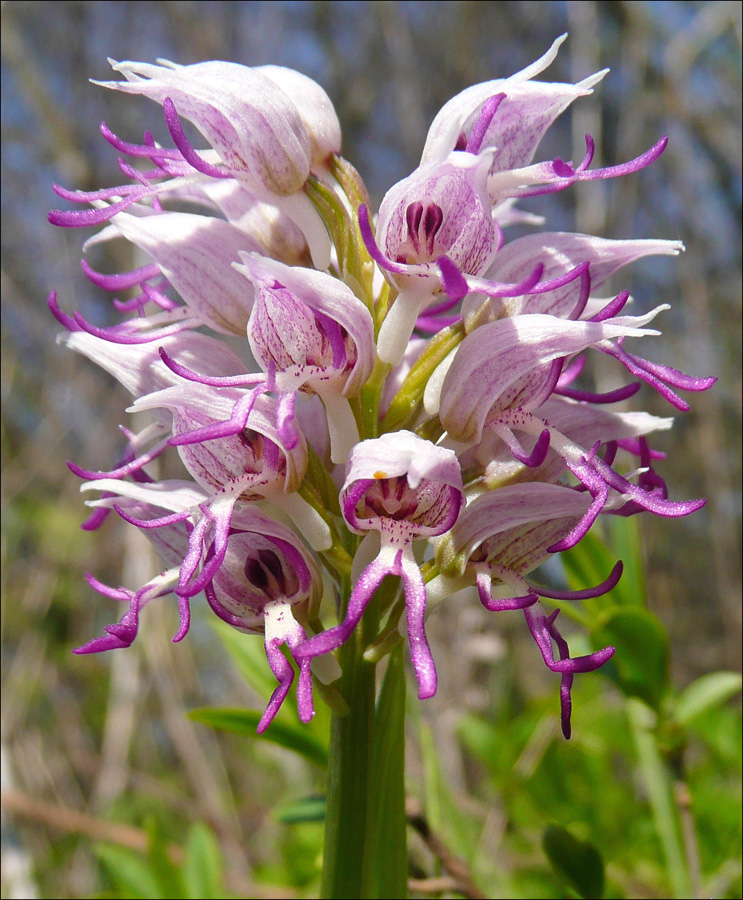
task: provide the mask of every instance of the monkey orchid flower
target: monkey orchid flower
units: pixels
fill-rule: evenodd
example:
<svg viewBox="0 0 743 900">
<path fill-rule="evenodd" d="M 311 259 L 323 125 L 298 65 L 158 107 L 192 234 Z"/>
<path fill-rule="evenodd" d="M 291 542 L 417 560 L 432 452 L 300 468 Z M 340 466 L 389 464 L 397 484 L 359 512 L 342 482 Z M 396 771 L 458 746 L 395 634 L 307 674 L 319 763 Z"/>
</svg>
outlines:
<svg viewBox="0 0 743 900">
<path fill-rule="evenodd" d="M 312 638 L 294 653 L 301 658 L 324 654 L 340 646 L 352 633 L 377 587 L 388 574 L 402 577 L 406 603 L 408 636 L 413 667 L 418 681 L 420 699 L 434 696 L 437 686 L 437 675 L 425 633 L 426 588 L 413 552 L 414 539 L 432 537 L 448 531 L 456 520 L 464 501 L 460 470 L 453 452 L 438 447 L 410 432 L 400 431 L 359 443 L 348 460 L 346 480 L 341 491 L 341 506 L 345 520 L 354 533 L 378 531 L 382 539 L 378 555 L 366 568 L 357 580 L 349 601 L 345 620 L 339 625 Z"/>
<path fill-rule="evenodd" d="M 294 670 L 279 648 L 285 643 L 296 659 L 296 650 L 305 639 L 305 630 L 292 613 L 318 603 L 322 595 L 322 581 L 316 563 L 293 531 L 252 507 L 244 507 L 234 515 L 226 554 L 219 568 L 204 590 L 210 607 L 222 619 L 240 631 L 264 633 L 265 650 L 270 667 L 279 682 L 258 725 L 258 733 L 262 733 L 271 723 L 288 692 L 294 679 Z M 297 696 L 299 717 L 302 722 L 309 722 L 314 714 L 309 659 L 298 659 L 299 673 Z"/>
<path fill-rule="evenodd" d="M 291 393 L 301 390 L 317 394 L 325 406 L 330 434 L 331 455 L 334 462 L 344 462 L 350 449 L 360 437 L 348 399 L 356 396 L 371 374 L 375 361 L 372 318 L 367 309 L 348 287 L 329 275 L 302 268 L 292 267 L 252 254 L 242 254 L 242 264 L 236 267 L 254 286 L 256 298 L 248 329 L 249 344 L 258 364 L 268 373 L 275 373 L 276 390 Z"/>
<path fill-rule="evenodd" d="M 508 486 L 480 496 L 467 506 L 450 532 L 438 541 L 436 551 L 441 575 L 427 586 L 432 600 L 475 581 L 482 605 L 491 611 L 522 610 L 547 667 L 561 674 L 561 713 L 563 733 L 567 739 L 570 735 L 571 698 L 570 693 L 574 674 L 596 670 L 614 654 L 614 647 L 608 647 L 587 656 L 571 658 L 567 645 L 554 624 L 558 611 L 548 615 L 542 612 L 538 602 L 539 596 L 559 600 L 578 600 L 601 596 L 611 590 L 621 578 L 622 563 L 617 563 L 605 581 L 595 587 L 579 591 L 555 591 L 527 582 L 523 576 L 549 557 L 550 546 L 570 532 L 585 514 L 590 504 L 590 498 L 569 488 L 558 485 L 535 482 Z M 493 592 L 493 583 L 499 583 L 518 596 L 496 598 Z M 553 640 L 557 646 L 559 658 L 554 657 Z"/>
<path fill-rule="evenodd" d="M 329 157 L 340 151 L 341 131 L 332 103 L 318 85 L 299 73 L 273 66 L 252 68 L 229 62 L 211 61 L 184 66 L 112 61 L 112 67 L 127 80 L 95 82 L 121 92 L 144 95 L 162 104 L 164 119 L 176 146 L 173 150 L 155 146 L 150 135 L 144 145 L 125 144 L 103 126 L 104 134 L 113 145 L 134 157 L 150 158 L 157 168 L 144 174 L 124 164 L 122 168 L 137 184 L 93 192 L 72 192 L 56 187 L 59 196 L 78 202 L 94 202 L 100 208 L 76 213 L 54 212 L 50 218 L 55 224 L 73 226 L 99 224 L 136 202 L 153 198 L 202 182 L 217 179 L 234 179 L 259 199 L 275 204 L 304 231 L 317 268 L 326 269 L 330 259 L 330 245 L 324 226 L 302 190 L 312 170 L 325 171 Z M 195 151 L 185 134 L 179 117 L 183 116 L 193 122 L 211 146 L 206 151 Z M 299 89 L 307 99 L 298 108 L 289 93 Z M 153 182 L 169 175 L 166 181 Z"/>
<path fill-rule="evenodd" d="M 447 299 L 437 262 L 444 255 L 459 269 L 475 276 L 485 271 L 495 255 L 498 240 L 485 183 L 489 162 L 487 158 L 461 153 L 453 153 L 442 163 L 425 165 L 389 190 L 382 202 L 374 237 L 366 207 L 360 208 L 359 221 L 368 250 L 399 294 L 384 319 L 377 342 L 379 356 L 384 361 L 397 366 L 401 361 L 417 319 L 423 309 L 435 301 Z"/>
<path fill-rule="evenodd" d="M 225 553 L 203 589 L 208 603 L 218 617 L 238 630 L 264 635 L 265 650 L 269 666 L 279 682 L 258 725 L 259 734 L 269 727 L 294 681 L 294 670 L 279 648 L 284 644 L 292 651 L 305 639 L 305 631 L 293 614 L 293 609 L 303 609 L 318 602 L 322 594 L 322 582 L 315 561 L 292 531 L 250 505 L 234 515 Z M 117 624 L 106 626 L 104 635 L 75 650 L 80 655 L 130 646 L 137 636 L 141 609 L 152 600 L 176 592 L 182 624 L 173 640 L 178 643 L 186 634 L 190 624 L 189 600 L 177 592 L 178 570 L 177 564 L 154 578 L 136 592 L 123 588 L 110 588 L 88 575 L 88 582 L 103 595 L 129 604 L 126 612 Z M 188 537 L 183 522 L 172 521 L 166 525 L 146 532 L 165 561 L 174 563 L 186 553 Z M 300 660 L 297 698 L 300 721 L 308 723 L 314 714 L 309 660 Z M 127 507 L 126 517 L 133 521 L 135 515 L 152 517 L 152 507 L 141 499 L 130 498 L 118 501 Z M 187 489 L 181 488 L 179 501 L 188 501 Z M 215 551 L 213 543 L 206 551 L 207 562 Z M 176 488 L 172 488 L 170 504 L 175 503 Z"/>
</svg>

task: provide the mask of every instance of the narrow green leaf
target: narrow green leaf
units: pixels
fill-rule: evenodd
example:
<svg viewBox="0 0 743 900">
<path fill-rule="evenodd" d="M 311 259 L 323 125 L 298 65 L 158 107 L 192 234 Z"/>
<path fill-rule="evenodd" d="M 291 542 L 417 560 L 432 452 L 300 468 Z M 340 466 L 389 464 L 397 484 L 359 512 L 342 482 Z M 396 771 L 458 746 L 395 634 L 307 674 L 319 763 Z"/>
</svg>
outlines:
<svg viewBox="0 0 743 900">
<path fill-rule="evenodd" d="M 393 900 L 406 898 L 408 873 L 407 824 L 405 809 L 405 722 L 406 690 L 403 649 L 399 646 L 391 653 L 377 703 L 375 721 L 372 785 L 367 842 L 368 850 L 364 860 L 364 880 L 365 896 Z"/>
<path fill-rule="evenodd" d="M 147 857 L 150 869 L 158 886 L 158 897 L 167 898 L 179 898 L 184 896 L 185 890 L 179 869 L 171 862 L 168 856 L 166 840 L 156 820 L 151 816 L 144 825 L 148 836 L 148 846 Z"/>
<path fill-rule="evenodd" d="M 256 730 L 262 714 L 256 710 L 224 708 L 202 708 L 188 712 L 190 719 L 213 728 L 267 741 L 294 751 L 314 763 L 323 767 L 327 765 L 328 754 L 325 746 L 312 735 L 304 726 L 287 724 L 275 720 L 266 731 L 259 735 Z"/>
<path fill-rule="evenodd" d="M 135 900 L 160 900 L 165 897 L 160 891 L 158 883 L 142 854 L 128 848 L 106 844 L 100 844 L 93 847 L 93 851 L 105 869 L 117 889 L 117 895 Z"/>
<path fill-rule="evenodd" d="M 618 559 L 623 560 L 624 568 L 621 580 L 616 589 L 616 597 L 622 604 L 633 605 L 644 605 L 646 598 L 645 567 L 639 517 L 614 516 L 609 518 L 607 523 L 609 534 L 608 541 L 611 553 Z"/>
<path fill-rule="evenodd" d="M 424 804 L 426 817 L 432 830 L 440 832 L 456 855 L 466 859 L 470 864 L 477 848 L 478 822 L 471 816 L 463 813 L 453 795 L 441 765 L 440 753 L 436 746 L 432 730 L 428 723 L 421 718 L 418 723 L 418 731 L 424 776 Z"/>
<path fill-rule="evenodd" d="M 694 718 L 710 709 L 722 706 L 726 702 L 740 692 L 743 680 L 740 674 L 735 672 L 721 671 L 702 676 L 690 684 L 678 697 L 675 708 L 675 718 L 681 725 L 686 725 Z"/>
<path fill-rule="evenodd" d="M 326 799 L 324 795 L 307 797 L 281 807 L 276 813 L 277 820 L 283 824 L 297 824 L 309 822 L 319 822 L 324 820 L 326 812 Z"/>
<path fill-rule="evenodd" d="M 417 730 L 419 741 L 423 772 L 424 808 L 430 827 L 436 831 L 440 831 L 442 827 L 444 818 L 442 810 L 441 795 L 443 789 L 442 778 L 439 767 L 439 761 L 431 729 L 427 722 L 419 718 Z"/>
<path fill-rule="evenodd" d="M 546 828 L 543 837 L 543 845 L 545 852 L 556 871 L 564 876 L 581 897 L 593 900 L 600 900 L 604 893 L 604 864 L 600 853 L 592 844 L 576 839 L 567 829 L 554 825 Z"/>
<path fill-rule="evenodd" d="M 639 697 L 657 711 L 668 688 L 670 647 L 668 636 L 662 624 L 652 613 L 645 609 L 623 607 L 612 610 L 602 617 L 591 633 L 592 644 L 597 648 L 610 645 L 616 647 L 616 653 L 601 671 L 613 679 L 624 694 L 629 697 Z"/>
<path fill-rule="evenodd" d="M 642 774 L 653 814 L 655 828 L 662 847 L 666 863 L 666 872 L 674 899 L 691 897 L 691 879 L 687 859 L 684 853 L 680 820 L 673 793 L 672 776 L 661 754 L 656 727 L 657 718 L 647 706 L 638 700 L 629 697 L 626 703 L 626 709 L 637 753 L 639 768 Z"/>
<path fill-rule="evenodd" d="M 188 900 L 219 900 L 225 896 L 225 890 L 223 882 L 223 861 L 218 840 L 212 831 L 201 823 L 196 823 L 190 828 L 186 848 L 186 853 L 182 873 Z"/>
</svg>

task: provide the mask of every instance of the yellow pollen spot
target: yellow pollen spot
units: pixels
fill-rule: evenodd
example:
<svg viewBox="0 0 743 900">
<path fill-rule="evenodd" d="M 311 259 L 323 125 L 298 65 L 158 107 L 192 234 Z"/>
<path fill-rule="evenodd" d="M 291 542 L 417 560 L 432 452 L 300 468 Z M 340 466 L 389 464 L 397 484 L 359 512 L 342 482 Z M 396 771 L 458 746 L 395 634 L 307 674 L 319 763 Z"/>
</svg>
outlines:
<svg viewBox="0 0 743 900">
<path fill-rule="evenodd" d="M 373 475 L 374 479 L 379 480 L 385 479 L 389 477 L 388 476 L 385 472 L 380 471 L 376 471 Z"/>
</svg>

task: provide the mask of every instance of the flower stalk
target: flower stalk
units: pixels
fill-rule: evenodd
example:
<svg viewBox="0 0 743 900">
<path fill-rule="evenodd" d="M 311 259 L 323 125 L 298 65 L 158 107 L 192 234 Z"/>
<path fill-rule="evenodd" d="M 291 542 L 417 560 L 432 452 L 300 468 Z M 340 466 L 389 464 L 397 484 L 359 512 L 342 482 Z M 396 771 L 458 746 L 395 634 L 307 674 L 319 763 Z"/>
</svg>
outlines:
<svg viewBox="0 0 743 900">
<path fill-rule="evenodd" d="M 364 864 L 371 842 L 370 826 L 376 786 L 374 778 L 374 751 L 376 668 L 362 659 L 365 640 L 373 633 L 375 605 L 371 604 L 362 626 L 340 649 L 339 662 L 343 671 L 339 688 L 349 705 L 349 715 L 332 717 L 327 782 L 325 836 L 321 895 L 333 899 L 362 897 Z"/>
</svg>

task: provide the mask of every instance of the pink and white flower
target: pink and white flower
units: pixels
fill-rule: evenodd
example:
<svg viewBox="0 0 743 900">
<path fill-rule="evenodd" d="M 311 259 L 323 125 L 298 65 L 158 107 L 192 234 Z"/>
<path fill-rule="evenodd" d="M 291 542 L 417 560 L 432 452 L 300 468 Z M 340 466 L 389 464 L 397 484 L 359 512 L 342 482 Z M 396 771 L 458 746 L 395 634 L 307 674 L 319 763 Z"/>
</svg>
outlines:
<svg viewBox="0 0 743 900">
<path fill-rule="evenodd" d="M 105 226 L 85 246 L 126 239 L 148 258 L 132 271 L 105 275 L 82 263 L 90 282 L 113 294 L 117 324 L 100 326 L 62 310 L 52 292 L 48 306 L 65 331 L 60 340 L 111 373 L 135 397 L 131 410 L 152 419 L 136 433 L 123 428 L 124 446 L 113 469 L 92 470 L 68 464 L 98 495 L 84 529 L 100 528 L 112 510 L 148 535 L 167 567 L 139 589 L 111 588 L 88 576 L 93 589 L 128 606 L 120 620 L 76 652 L 87 653 L 127 647 L 136 637 L 142 606 L 171 592 L 178 598 L 180 641 L 189 630 L 191 605 L 202 592 L 213 612 L 239 630 L 263 635 L 268 662 L 278 682 L 258 728 L 269 726 L 293 681 L 297 663 L 299 716 L 305 722 L 313 716 L 311 662 L 349 641 L 385 578 L 399 578 L 404 599 L 384 590 L 376 598 L 390 616 L 372 639 L 372 656 L 395 642 L 402 608 L 420 698 L 434 695 L 438 677 L 424 627 L 427 608 L 467 586 L 490 611 L 521 609 L 546 666 L 560 674 L 562 731 L 569 737 L 572 677 L 605 664 L 613 647 L 574 658 L 544 603 L 600 597 L 618 582 L 621 562 L 598 585 L 567 593 L 526 579 L 551 554 L 576 546 L 600 515 L 688 516 L 705 502 L 671 500 L 646 436 L 671 428 L 672 419 L 614 409 L 648 385 L 681 413 L 690 407 L 679 392 L 707 390 L 714 382 L 635 356 L 624 344 L 660 334 L 649 326 L 666 306 L 627 316 L 628 290 L 606 298 L 596 293 L 624 266 L 649 255 L 673 256 L 684 248 L 677 240 L 619 240 L 545 231 L 507 241 L 506 227 L 543 221 L 514 207 L 519 199 L 640 171 L 663 153 L 666 138 L 626 164 L 592 170 L 593 141 L 580 162 L 535 161 L 543 136 L 558 116 L 602 81 L 604 70 L 572 85 L 535 80 L 555 57 L 564 35 L 539 60 L 514 76 L 469 87 L 444 105 L 431 125 L 419 167 L 387 192 L 375 219 L 362 179 L 340 154 L 340 127 L 331 102 L 320 86 L 295 70 L 212 61 L 193 65 L 114 63 L 125 79 L 104 86 L 159 102 L 174 146 L 160 147 L 147 132 L 141 144 L 128 143 L 102 125 L 104 139 L 128 158 L 119 162 L 128 184 L 85 193 L 55 188 L 59 196 L 90 208 L 50 213 L 50 221 L 64 227 Z M 582 381 L 584 366 L 598 354 L 613 359 L 623 381 L 610 390 L 595 391 Z M 184 477 L 160 480 L 152 464 L 165 453 L 182 466 Z M 197 151 L 184 134 L 181 116 L 193 122 L 208 145 Z"/>
<path fill-rule="evenodd" d="M 425 633 L 426 588 L 413 552 L 413 543 L 416 539 L 432 537 L 448 531 L 456 520 L 464 501 L 460 470 L 454 453 L 436 446 L 409 432 L 401 431 L 357 444 L 348 460 L 346 479 L 340 495 L 344 519 L 354 533 L 378 531 L 382 540 L 379 553 L 358 578 L 349 601 L 345 619 L 341 624 L 312 638 L 296 652 L 300 659 L 324 654 L 344 643 L 357 625 L 374 592 L 385 577 L 391 575 L 401 576 L 404 588 L 407 616 L 407 628 L 413 666 L 419 685 L 419 696 L 422 700 L 435 694 L 437 686 L 436 670 Z"/>
</svg>

